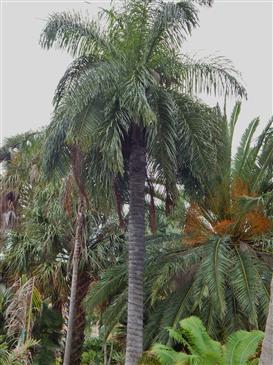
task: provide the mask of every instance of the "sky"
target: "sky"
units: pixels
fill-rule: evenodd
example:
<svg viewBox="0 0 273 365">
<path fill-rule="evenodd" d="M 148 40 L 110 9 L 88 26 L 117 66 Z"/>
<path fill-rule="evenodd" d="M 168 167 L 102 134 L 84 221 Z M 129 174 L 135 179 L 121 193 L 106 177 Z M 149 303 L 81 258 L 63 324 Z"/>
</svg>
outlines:
<svg viewBox="0 0 273 365">
<path fill-rule="evenodd" d="M 109 1 L 69 1 L 15 0 L 1 0 L 1 138 L 2 142 L 6 137 L 32 129 L 33 130 L 49 124 L 52 110 L 52 99 L 56 85 L 67 67 L 72 60 L 65 52 L 53 49 L 48 51 L 42 50 L 39 45 L 39 36 L 45 24 L 46 19 L 50 13 L 73 9 L 89 13 L 91 18 L 96 16 L 99 7 L 109 7 Z M 200 12 L 200 26 L 184 44 L 183 51 L 200 56 L 213 55 L 221 55 L 231 59 L 234 65 L 242 74 L 243 81 L 248 91 L 248 100 L 243 102 L 240 120 L 235 133 L 235 148 L 238 143 L 243 131 L 251 120 L 258 116 L 261 117 L 261 129 L 273 114 L 272 109 L 272 46 L 273 40 L 272 23 L 272 2 L 268 0 L 215 0 L 213 8 L 202 8 Z M 211 105 L 215 105 L 217 101 L 223 103 L 222 97 L 217 98 L 204 96 L 204 100 Z M 228 110 L 230 111 L 235 102 L 234 98 L 228 100 Z"/>
</svg>

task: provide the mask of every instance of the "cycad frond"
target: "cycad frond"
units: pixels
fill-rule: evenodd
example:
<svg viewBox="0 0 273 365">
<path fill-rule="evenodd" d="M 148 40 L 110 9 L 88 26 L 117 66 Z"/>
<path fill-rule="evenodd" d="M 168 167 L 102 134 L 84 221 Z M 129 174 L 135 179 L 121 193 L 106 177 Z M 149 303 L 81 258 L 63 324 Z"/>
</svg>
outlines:
<svg viewBox="0 0 273 365">
<path fill-rule="evenodd" d="M 198 291 L 203 287 L 207 286 L 208 290 L 208 295 L 209 299 L 218 312 L 220 317 L 224 317 L 226 309 L 225 292 L 226 280 L 226 274 L 230 271 L 231 267 L 229 241 L 220 237 L 213 240 L 213 241 L 207 244 L 206 255 L 201 262 L 199 270 L 197 274 L 197 278 L 195 284 Z"/>
<path fill-rule="evenodd" d="M 240 309 L 249 317 L 249 321 L 257 328 L 258 327 L 257 312 L 257 308 L 258 300 L 257 295 L 258 287 L 257 278 L 257 274 L 255 270 L 253 270 L 253 265 L 255 265 L 255 262 L 250 255 L 247 255 L 246 252 L 242 252 L 236 247 L 233 262 L 233 274 L 231 278 L 230 284 L 236 296 L 236 300 L 238 303 Z"/>
<path fill-rule="evenodd" d="M 263 339 L 264 333 L 260 331 L 253 331 L 249 332 L 245 331 L 237 331 L 229 337 L 226 345 L 224 349 L 224 358 L 225 364 L 234 364 L 243 365 L 248 364 L 248 361 L 255 355 L 257 350 Z"/>
<path fill-rule="evenodd" d="M 253 136 L 259 124 L 259 118 L 255 118 L 249 125 L 245 131 L 241 139 L 240 144 L 237 150 L 237 152 L 235 156 L 234 163 L 233 174 L 235 175 L 244 177 L 244 175 L 243 170 L 248 158 L 251 151 L 251 145 L 253 138 Z M 247 175 L 246 178 L 248 177 Z"/>
</svg>

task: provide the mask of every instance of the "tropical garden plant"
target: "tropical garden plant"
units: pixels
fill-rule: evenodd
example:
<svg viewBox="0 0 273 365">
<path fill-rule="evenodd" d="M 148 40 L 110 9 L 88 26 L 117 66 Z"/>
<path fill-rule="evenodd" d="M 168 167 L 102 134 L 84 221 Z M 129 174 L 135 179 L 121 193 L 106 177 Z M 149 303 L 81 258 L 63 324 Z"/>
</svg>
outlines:
<svg viewBox="0 0 273 365">
<path fill-rule="evenodd" d="M 258 360 L 259 348 L 263 339 L 264 333 L 258 330 L 254 330 L 250 332 L 244 331 L 238 331 L 232 334 L 228 337 L 227 342 L 223 345 L 211 338 L 208 334 L 201 320 L 197 317 L 189 317 L 180 321 L 178 329 L 169 328 L 169 333 L 176 345 L 181 347 L 184 351 L 177 351 L 170 347 L 159 344 L 155 344 L 150 352 L 159 360 L 159 364 L 166 365 L 173 365 L 177 364 L 184 365 L 227 365 L 231 364 L 236 365 L 251 365 L 258 364 Z M 143 361 L 144 364 L 149 364 L 149 361 Z"/>
<path fill-rule="evenodd" d="M 90 147 L 91 180 L 98 192 L 105 191 L 107 196 L 117 180 L 128 178 L 129 194 L 128 253 L 129 268 L 126 365 L 135 364 L 143 351 L 143 299 L 144 237 L 145 226 L 144 213 L 145 180 L 150 169 L 161 175 L 161 180 L 166 192 L 166 202 L 169 207 L 177 196 L 176 181 L 176 146 L 181 143 L 188 150 L 189 170 L 198 175 L 197 165 L 211 155 L 214 125 L 213 118 L 208 117 L 206 108 L 199 107 L 199 120 L 205 119 L 206 123 L 200 128 L 194 129 L 191 121 L 184 117 L 184 100 L 195 91 L 217 92 L 221 91 L 245 97 L 245 90 L 237 80 L 237 74 L 230 64 L 222 58 L 198 62 L 180 54 L 180 48 L 184 39 L 198 24 L 198 13 L 195 2 L 166 2 L 148 1 L 127 1 L 117 9 L 104 10 L 105 25 L 86 19 L 75 13 L 59 13 L 50 16 L 41 36 L 41 45 L 45 48 L 57 47 L 68 51 L 75 59 L 60 82 L 55 95 L 55 106 L 51 129 L 46 145 L 45 161 L 47 169 L 67 159 L 69 154 L 67 143 L 78 143 Z M 200 4 L 208 4 L 210 1 L 195 1 Z M 68 353 L 65 364 L 70 364 Z M 207 158 L 208 164 L 213 159 Z M 191 101 L 195 105 L 199 103 Z"/>
</svg>

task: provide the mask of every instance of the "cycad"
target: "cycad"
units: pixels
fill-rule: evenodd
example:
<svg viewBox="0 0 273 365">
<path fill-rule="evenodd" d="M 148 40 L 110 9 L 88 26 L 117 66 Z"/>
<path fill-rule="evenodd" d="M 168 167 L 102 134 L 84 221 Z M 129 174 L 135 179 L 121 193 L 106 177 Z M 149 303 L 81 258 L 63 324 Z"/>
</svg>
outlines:
<svg viewBox="0 0 273 365">
<path fill-rule="evenodd" d="M 214 341 L 208 334 L 201 320 L 197 317 L 190 317 L 180 321 L 180 329 L 169 329 L 169 334 L 176 345 L 180 345 L 186 352 L 179 352 L 167 346 L 159 344 L 155 344 L 151 351 L 158 359 L 160 364 L 165 365 L 173 365 L 177 364 L 186 365 L 246 365 L 254 364 L 257 359 L 257 355 L 258 349 L 262 341 L 264 334 L 260 331 L 238 331 L 230 335 L 226 342 L 223 346 L 218 342 Z"/>
<path fill-rule="evenodd" d="M 215 173 L 211 173 L 208 179 L 205 175 L 203 182 L 198 183 L 203 194 L 193 196 L 186 216 L 182 241 L 185 245 L 173 260 L 169 259 L 157 269 L 155 290 L 154 298 L 164 291 L 164 287 L 170 288 L 151 312 L 157 319 L 161 318 L 160 327 L 177 324 L 177 320 L 190 313 L 197 313 L 204 321 L 211 335 L 224 338 L 238 328 L 264 328 L 269 299 L 269 288 L 272 266 L 272 206 L 270 202 L 272 198 L 272 161 L 273 153 L 271 120 L 254 144 L 253 135 L 258 120 L 253 121 L 244 134 L 234 161 L 231 155 L 232 138 L 235 125 L 239 115 L 240 104 L 236 104 L 229 124 L 225 116 L 220 118 L 222 125 L 222 139 L 224 143 L 218 146 L 218 166 Z M 185 292 L 179 290 L 182 284 L 173 282 L 175 277 L 191 276 L 194 269 L 193 277 L 188 284 L 192 294 L 185 303 Z M 192 261 L 184 259 L 192 256 Z M 172 299 L 172 293 L 177 295 Z"/>
</svg>

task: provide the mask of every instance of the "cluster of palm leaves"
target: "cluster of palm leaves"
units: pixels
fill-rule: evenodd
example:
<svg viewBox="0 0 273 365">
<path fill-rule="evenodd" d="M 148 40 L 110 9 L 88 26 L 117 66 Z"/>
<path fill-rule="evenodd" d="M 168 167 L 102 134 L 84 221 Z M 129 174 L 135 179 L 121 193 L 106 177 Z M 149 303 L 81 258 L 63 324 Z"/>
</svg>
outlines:
<svg viewBox="0 0 273 365">
<path fill-rule="evenodd" d="M 196 97 L 196 93 L 224 94 L 244 98 L 247 92 L 238 80 L 239 75 L 228 60 L 220 57 L 195 60 L 183 53 L 183 41 L 198 24 L 198 5 L 211 5 L 209 0 L 174 2 L 131 0 L 102 11 L 103 20 L 93 21 L 75 12 L 54 13 L 50 16 L 41 35 L 40 43 L 43 48 L 57 47 L 70 53 L 74 59 L 57 86 L 51 125 L 46 130 L 28 133 L 7 140 L 0 152 L 0 159 L 5 165 L 5 172 L 1 177 L 1 281 L 10 288 L 4 312 L 7 331 L 3 330 L 4 336 L 13 341 L 9 349 L 27 345 L 32 338 L 40 342 L 26 351 L 39 365 L 44 358 L 49 364 L 64 355 L 64 365 L 80 364 L 85 329 L 97 323 L 107 339 L 120 328 L 127 330 L 125 365 L 135 365 L 144 350 L 157 340 L 170 345 L 173 341 L 166 330 L 167 326 L 177 328 L 181 319 L 194 314 L 202 319 L 210 335 L 222 340 L 238 329 L 264 329 L 269 301 L 269 284 L 272 270 L 273 144 L 271 120 L 258 138 L 253 139 L 260 120 L 254 119 L 245 131 L 235 157 L 232 156 L 232 141 L 241 105 L 237 103 L 229 120 L 219 107 L 211 108 Z M 59 315 L 65 324 L 48 333 L 48 324 L 42 313 L 49 318 Z M 118 341 L 126 342 L 122 330 Z"/>
</svg>

